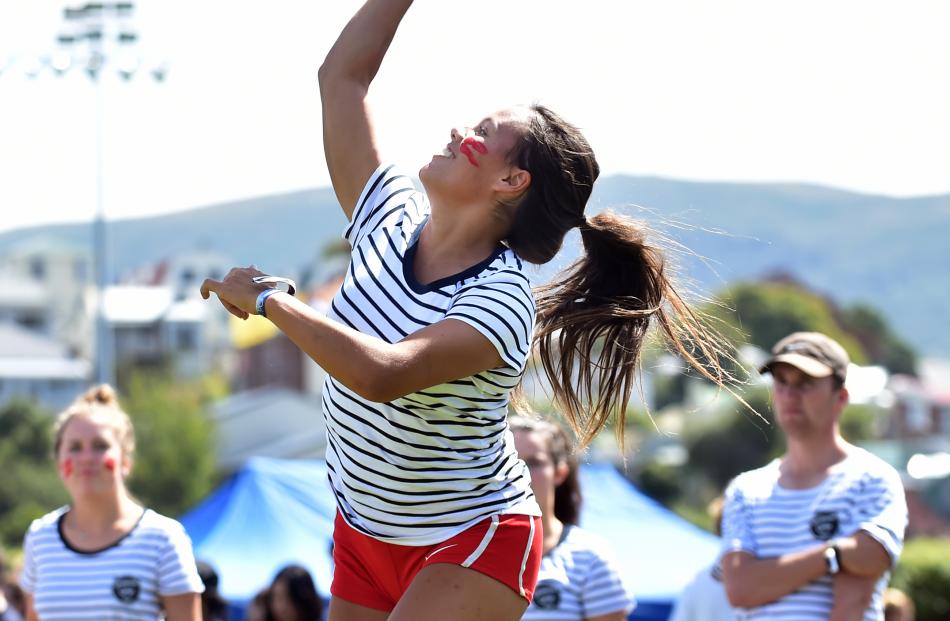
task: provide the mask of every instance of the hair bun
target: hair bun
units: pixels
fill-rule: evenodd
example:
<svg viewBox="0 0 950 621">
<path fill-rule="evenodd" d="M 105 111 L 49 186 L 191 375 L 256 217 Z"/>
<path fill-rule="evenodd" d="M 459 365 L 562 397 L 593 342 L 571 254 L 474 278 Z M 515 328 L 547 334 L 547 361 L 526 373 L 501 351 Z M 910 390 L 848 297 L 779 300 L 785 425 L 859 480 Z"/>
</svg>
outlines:
<svg viewBox="0 0 950 621">
<path fill-rule="evenodd" d="M 107 406 L 117 406 L 118 401 L 114 388 L 107 384 L 100 384 L 89 389 L 81 396 L 79 400 L 90 404 L 97 404 Z"/>
</svg>

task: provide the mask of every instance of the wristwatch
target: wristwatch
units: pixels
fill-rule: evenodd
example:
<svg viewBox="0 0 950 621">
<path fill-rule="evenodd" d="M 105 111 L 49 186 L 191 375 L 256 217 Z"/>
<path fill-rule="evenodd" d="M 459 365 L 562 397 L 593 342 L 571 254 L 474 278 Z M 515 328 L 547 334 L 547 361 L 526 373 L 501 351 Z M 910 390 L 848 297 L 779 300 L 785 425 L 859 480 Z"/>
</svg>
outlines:
<svg viewBox="0 0 950 621">
<path fill-rule="evenodd" d="M 840 552 L 836 542 L 830 542 L 824 550 L 824 556 L 828 575 L 836 575 L 841 571 Z"/>
</svg>

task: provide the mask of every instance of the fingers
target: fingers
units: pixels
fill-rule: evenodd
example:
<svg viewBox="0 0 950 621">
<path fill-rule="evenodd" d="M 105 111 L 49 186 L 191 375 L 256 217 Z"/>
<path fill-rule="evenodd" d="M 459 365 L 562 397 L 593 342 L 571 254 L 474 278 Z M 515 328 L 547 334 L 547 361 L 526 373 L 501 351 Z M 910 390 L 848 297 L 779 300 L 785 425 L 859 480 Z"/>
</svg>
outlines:
<svg viewBox="0 0 950 621">
<path fill-rule="evenodd" d="M 203 299 L 209 299 L 211 292 L 217 292 L 218 287 L 222 284 L 221 282 L 208 278 L 203 281 L 203 282 L 200 288 L 200 292 Z"/>
<path fill-rule="evenodd" d="M 223 306 L 233 315 L 245 321 L 249 316 L 250 314 L 237 307 L 223 300 L 220 300 Z"/>
</svg>

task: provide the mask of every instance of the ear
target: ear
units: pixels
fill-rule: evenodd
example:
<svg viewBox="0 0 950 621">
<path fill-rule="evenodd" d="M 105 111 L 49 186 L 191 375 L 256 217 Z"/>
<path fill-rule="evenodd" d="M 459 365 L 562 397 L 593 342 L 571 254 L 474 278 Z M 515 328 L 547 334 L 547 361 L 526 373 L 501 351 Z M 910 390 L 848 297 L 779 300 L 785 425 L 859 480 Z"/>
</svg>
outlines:
<svg viewBox="0 0 950 621">
<path fill-rule="evenodd" d="M 508 172 L 507 176 L 495 182 L 493 189 L 499 193 L 514 196 L 523 193 L 530 186 L 531 180 L 531 175 L 528 171 L 515 167 L 511 167 Z"/>
<path fill-rule="evenodd" d="M 565 462 L 561 462 L 556 466 L 554 476 L 554 486 L 555 488 L 563 484 L 567 477 L 569 473 L 569 465 Z"/>
<path fill-rule="evenodd" d="M 835 398 L 836 418 L 840 419 L 840 417 L 846 407 L 849 403 L 850 397 L 849 393 L 846 388 L 843 387 L 838 389 Z"/>
</svg>

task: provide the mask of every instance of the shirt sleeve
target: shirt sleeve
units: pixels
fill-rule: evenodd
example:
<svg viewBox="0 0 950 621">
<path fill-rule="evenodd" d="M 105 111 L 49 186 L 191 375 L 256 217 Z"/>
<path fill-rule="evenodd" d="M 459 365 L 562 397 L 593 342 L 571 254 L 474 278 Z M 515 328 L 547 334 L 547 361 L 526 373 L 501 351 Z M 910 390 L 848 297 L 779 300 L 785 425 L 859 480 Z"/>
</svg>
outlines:
<svg viewBox="0 0 950 621">
<path fill-rule="evenodd" d="M 891 558 L 892 566 L 896 563 L 902 550 L 904 534 L 908 519 L 908 514 L 904 490 L 898 473 L 888 466 L 887 470 L 865 478 L 857 491 L 854 508 L 858 515 L 858 530 L 866 532 L 883 546 Z"/>
<path fill-rule="evenodd" d="M 593 551 L 593 561 L 581 592 L 582 605 L 585 617 L 594 617 L 622 610 L 626 613 L 632 611 L 635 605 L 635 600 L 625 587 L 622 580 L 615 560 L 612 554 L 606 549 L 598 549 Z"/>
<path fill-rule="evenodd" d="M 518 270 L 500 270 L 491 275 L 476 281 L 459 292 L 446 313 L 446 319 L 455 319 L 465 322 L 477 330 L 492 343 L 506 365 L 519 372 L 523 370 L 527 360 L 534 326 L 535 308 L 528 278 Z"/>
<path fill-rule="evenodd" d="M 180 523 L 170 519 L 171 524 L 167 532 L 167 537 L 160 555 L 158 570 L 159 593 L 163 596 L 179 595 L 187 593 L 200 593 L 205 590 L 197 571 L 197 567 L 192 548 L 191 540 Z"/>
<path fill-rule="evenodd" d="M 367 234 L 379 228 L 386 223 L 395 221 L 407 207 L 407 203 L 414 202 L 416 191 L 411 178 L 404 174 L 392 164 L 382 164 L 370 177 L 363 189 L 352 214 L 351 220 L 344 230 L 343 236 L 353 248 Z"/>
<path fill-rule="evenodd" d="M 757 548 L 750 524 L 749 513 L 750 508 L 741 487 L 742 478 L 736 478 L 726 489 L 722 520 L 722 532 L 723 554 L 738 551 L 744 551 L 753 554 L 757 554 Z"/>
<path fill-rule="evenodd" d="M 35 552 L 34 547 L 34 527 L 32 524 L 24 537 L 23 556 L 23 566 L 20 573 L 19 582 L 20 587 L 26 592 L 31 594 L 35 593 L 37 577 Z"/>
</svg>

